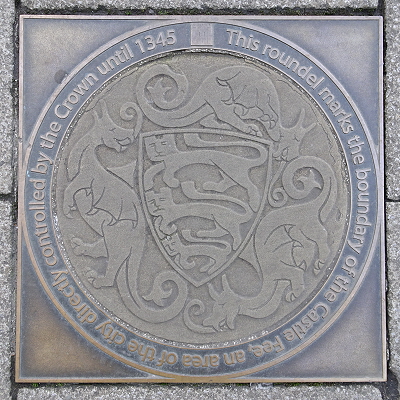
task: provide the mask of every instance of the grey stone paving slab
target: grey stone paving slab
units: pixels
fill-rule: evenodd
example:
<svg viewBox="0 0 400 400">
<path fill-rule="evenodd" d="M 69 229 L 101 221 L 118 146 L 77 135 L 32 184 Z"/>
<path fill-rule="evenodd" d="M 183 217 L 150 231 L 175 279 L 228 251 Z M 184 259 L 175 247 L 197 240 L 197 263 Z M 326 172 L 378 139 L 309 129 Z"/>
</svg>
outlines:
<svg viewBox="0 0 400 400">
<path fill-rule="evenodd" d="M 400 243 L 399 239 L 400 231 L 400 203 L 389 203 L 386 208 L 387 216 L 387 258 L 388 280 L 388 287 L 387 306 L 389 319 L 390 361 L 390 369 L 395 373 L 398 378 L 400 377 L 400 299 L 399 295 L 400 279 Z"/>
<path fill-rule="evenodd" d="M 35 399 L 48 400 L 70 400 L 74 399 L 87 400 L 123 400 L 131 398 L 137 400 L 233 400 L 341 400 L 382 400 L 379 390 L 370 385 L 307 386 L 303 385 L 291 387 L 264 385 L 259 385 L 193 385 L 181 386 L 177 385 L 123 386 L 114 387 L 106 386 L 99 387 L 93 386 L 73 386 L 32 389 L 24 388 L 19 391 L 18 400 L 31 400 Z"/>
<path fill-rule="evenodd" d="M 12 147 L 13 117 L 12 96 L 11 91 L 13 80 L 13 56 L 14 52 L 13 43 L 14 2 L 7 0 L 0 0 L 0 19 L 0 110 L 0 194 L 11 193 L 12 183 Z"/>
<path fill-rule="evenodd" d="M 125 0 L 22 0 L 22 5 L 33 9 L 43 8 L 54 9 L 73 7 L 84 8 L 96 8 L 100 6 L 116 8 L 139 9 L 144 8 L 192 8 L 196 9 L 207 8 L 221 9 L 219 8 L 238 9 L 248 9 L 279 7 L 288 7 L 292 8 L 296 7 L 325 8 L 343 8 L 347 7 L 358 8 L 376 8 L 378 4 L 378 0 L 263 0 L 205 0 L 201 1 L 191 0 L 159 0 L 155 1 L 149 0 L 139 0 L 135 1 Z"/>
<path fill-rule="evenodd" d="M 12 276 L 12 267 L 11 260 L 13 247 L 12 242 L 11 228 L 12 224 L 11 215 L 11 207 L 9 203 L 4 202 L 0 202 L 0 292 L 0 336 L 2 339 L 0 342 L 0 399 L 8 399 L 10 391 L 10 368 L 11 348 L 13 319 L 12 316 L 12 290 L 11 286 Z"/>
<path fill-rule="evenodd" d="M 385 65 L 386 67 L 386 79 L 385 83 L 386 91 L 386 171 L 387 196 L 391 199 L 400 199 L 400 143 L 399 139 L 400 119 L 400 115 L 398 111 L 400 106 L 400 32 L 399 28 L 400 22 L 400 3 L 396 0 L 385 0 L 385 8 L 386 40 L 387 44 Z"/>
</svg>

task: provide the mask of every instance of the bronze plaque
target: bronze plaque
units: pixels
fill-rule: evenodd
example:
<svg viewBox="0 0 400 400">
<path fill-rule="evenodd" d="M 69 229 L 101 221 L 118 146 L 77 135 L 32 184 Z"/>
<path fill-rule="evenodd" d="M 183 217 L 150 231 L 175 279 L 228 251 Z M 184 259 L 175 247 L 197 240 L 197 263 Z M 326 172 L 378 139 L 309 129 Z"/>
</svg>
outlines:
<svg viewBox="0 0 400 400">
<path fill-rule="evenodd" d="M 344 381 L 381 380 L 385 378 L 383 290 L 381 25 L 380 18 L 299 18 L 174 17 L 112 18 L 26 16 L 21 18 L 20 199 L 17 381 L 154 381 L 165 382 Z"/>
</svg>

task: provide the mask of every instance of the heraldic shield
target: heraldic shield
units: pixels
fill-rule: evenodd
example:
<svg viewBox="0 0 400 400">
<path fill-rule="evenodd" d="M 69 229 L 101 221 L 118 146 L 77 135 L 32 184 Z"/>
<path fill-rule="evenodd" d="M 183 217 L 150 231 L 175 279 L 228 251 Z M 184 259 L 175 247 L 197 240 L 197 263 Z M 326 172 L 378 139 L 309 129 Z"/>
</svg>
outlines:
<svg viewBox="0 0 400 400">
<path fill-rule="evenodd" d="M 208 282 L 227 268 L 230 264 L 244 249 L 259 221 L 261 212 L 264 208 L 271 179 L 271 142 L 256 136 L 245 135 L 225 130 L 199 129 L 168 129 L 160 131 L 148 132 L 140 135 L 140 154 L 139 158 L 140 194 L 146 217 L 154 238 L 163 254 L 177 272 L 194 286 L 198 287 Z"/>
</svg>

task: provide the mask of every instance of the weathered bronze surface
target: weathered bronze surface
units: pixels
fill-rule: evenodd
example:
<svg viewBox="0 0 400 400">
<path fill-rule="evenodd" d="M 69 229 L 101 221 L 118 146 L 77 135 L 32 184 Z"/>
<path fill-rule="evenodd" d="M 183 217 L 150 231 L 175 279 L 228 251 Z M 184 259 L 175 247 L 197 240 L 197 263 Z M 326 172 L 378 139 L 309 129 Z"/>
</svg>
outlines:
<svg viewBox="0 0 400 400">
<path fill-rule="evenodd" d="M 21 63 L 20 229 L 17 379 L 21 381 L 159 381 L 171 382 L 316 381 L 344 381 L 381 380 L 385 378 L 383 294 L 381 76 L 381 20 L 374 18 L 316 18 L 300 19 L 205 17 L 133 18 L 51 18 L 23 17 Z M 58 42 L 62 37 L 73 38 L 76 49 Z M 349 62 L 351 44 L 358 46 Z"/>
</svg>

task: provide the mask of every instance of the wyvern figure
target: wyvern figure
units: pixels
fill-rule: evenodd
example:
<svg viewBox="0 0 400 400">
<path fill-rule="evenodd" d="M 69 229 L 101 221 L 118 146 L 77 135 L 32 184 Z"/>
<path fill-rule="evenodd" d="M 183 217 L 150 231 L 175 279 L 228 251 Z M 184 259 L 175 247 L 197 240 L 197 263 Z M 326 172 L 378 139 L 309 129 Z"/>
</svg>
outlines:
<svg viewBox="0 0 400 400">
<path fill-rule="evenodd" d="M 110 117 L 104 100 L 100 100 L 102 115 L 98 115 L 97 111 L 93 111 L 94 123 L 91 129 L 74 146 L 69 156 L 67 170 L 70 181 L 64 192 L 63 210 L 66 216 L 73 218 L 72 211 L 78 211 L 82 218 L 100 237 L 95 243 L 86 243 L 78 237 L 71 239 L 75 254 L 88 256 L 93 258 L 104 257 L 108 258 L 105 276 L 96 276 L 92 283 L 95 288 L 109 287 L 115 284 L 117 275 L 124 267 L 127 274 L 120 274 L 117 284 L 122 298 L 128 308 L 141 319 L 153 322 L 165 321 L 172 318 L 180 312 L 187 294 L 185 285 L 175 272 L 169 271 L 162 272 L 156 277 L 150 294 L 145 296 L 147 300 L 152 301 L 161 306 L 163 301 L 170 293 L 161 287 L 166 280 L 175 282 L 179 289 L 177 297 L 169 306 L 157 310 L 153 310 L 145 306 L 137 291 L 137 279 L 142 255 L 145 244 L 145 221 L 137 194 L 128 183 L 104 167 L 97 156 L 96 149 L 103 145 L 118 152 L 122 152 L 133 143 L 140 126 L 135 129 L 124 129 L 115 124 Z"/>
</svg>

